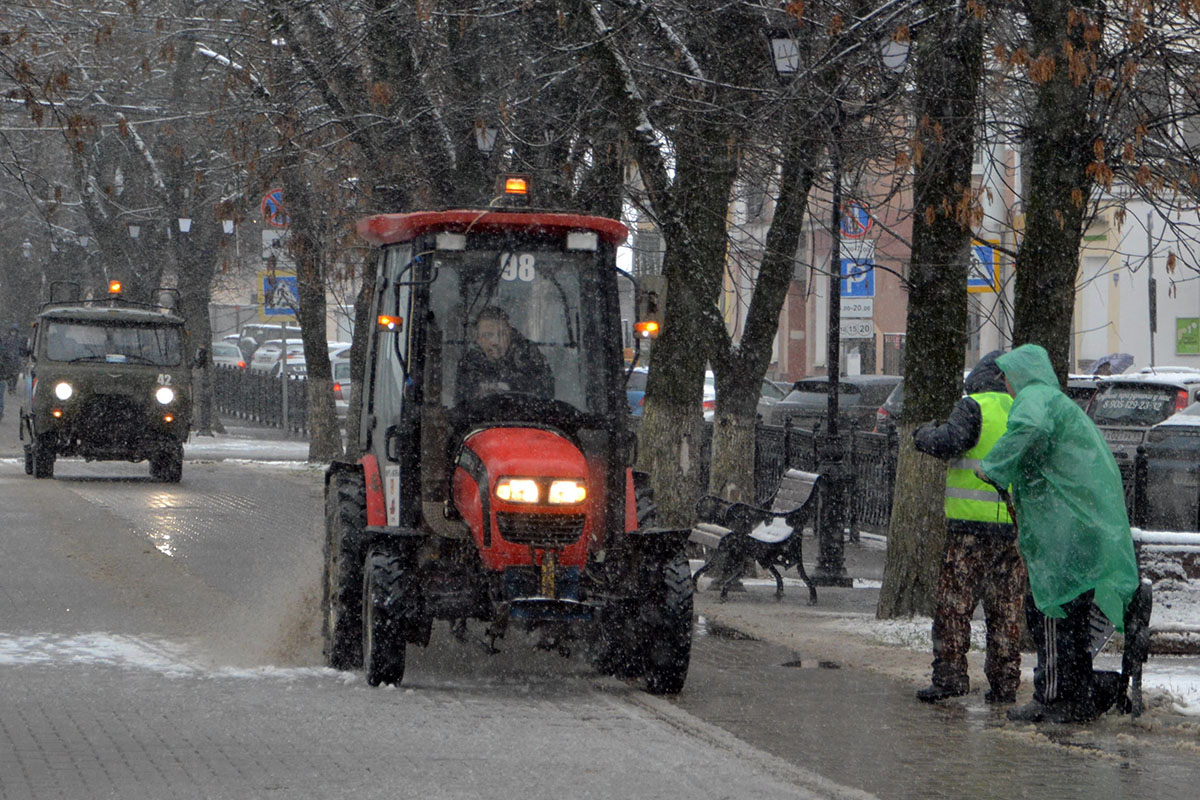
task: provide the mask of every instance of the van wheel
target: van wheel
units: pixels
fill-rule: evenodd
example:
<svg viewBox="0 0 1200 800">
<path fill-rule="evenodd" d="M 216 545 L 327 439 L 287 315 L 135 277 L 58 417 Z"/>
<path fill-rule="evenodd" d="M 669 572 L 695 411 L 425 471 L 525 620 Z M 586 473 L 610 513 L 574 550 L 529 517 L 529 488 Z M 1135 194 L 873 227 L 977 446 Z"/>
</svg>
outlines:
<svg viewBox="0 0 1200 800">
<path fill-rule="evenodd" d="M 182 464 L 183 456 L 181 444 L 175 443 L 150 457 L 150 470 L 152 478 L 167 483 L 178 483 L 182 476 Z"/>
<path fill-rule="evenodd" d="M 51 434 L 42 434 L 37 436 L 31 446 L 32 473 L 34 477 L 40 479 L 53 477 L 54 466 L 56 454 L 54 448 L 55 437 Z"/>
<path fill-rule="evenodd" d="M 32 475 L 34 471 L 33 452 L 32 445 L 28 444 L 23 445 L 24 457 L 24 469 L 26 475 Z"/>
</svg>

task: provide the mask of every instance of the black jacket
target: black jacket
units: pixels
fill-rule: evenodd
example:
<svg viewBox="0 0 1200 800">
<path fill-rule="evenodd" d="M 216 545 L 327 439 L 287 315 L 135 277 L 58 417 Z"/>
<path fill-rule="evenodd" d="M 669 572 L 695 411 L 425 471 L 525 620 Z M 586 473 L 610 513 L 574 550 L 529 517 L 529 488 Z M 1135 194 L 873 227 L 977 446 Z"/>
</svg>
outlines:
<svg viewBox="0 0 1200 800">
<path fill-rule="evenodd" d="M 914 432 L 914 445 L 919 452 L 947 460 L 958 458 L 975 446 L 978 442 L 982 424 L 982 413 L 979 404 L 969 396 L 964 396 L 956 402 L 947 421 L 943 424 L 925 423 Z M 996 350 L 985 355 L 966 378 L 964 388 L 967 395 L 986 392 L 1007 392 L 1004 377 L 995 360 L 1002 352 Z M 964 534 L 1014 536 L 1013 525 L 947 519 L 947 532 Z"/>
<path fill-rule="evenodd" d="M 472 345 L 460 362 L 456 386 L 456 403 L 460 404 L 467 400 L 507 391 L 527 393 L 549 398 L 554 397 L 554 379 L 546 360 L 536 345 L 514 333 L 508 351 L 501 359 L 490 360 L 478 346 Z"/>
</svg>

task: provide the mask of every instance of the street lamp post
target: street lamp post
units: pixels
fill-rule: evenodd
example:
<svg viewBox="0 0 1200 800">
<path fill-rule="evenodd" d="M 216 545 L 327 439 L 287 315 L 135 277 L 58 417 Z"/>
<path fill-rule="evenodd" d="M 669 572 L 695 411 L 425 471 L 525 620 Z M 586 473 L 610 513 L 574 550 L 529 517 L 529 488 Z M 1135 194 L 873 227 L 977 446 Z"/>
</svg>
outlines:
<svg viewBox="0 0 1200 800">
<path fill-rule="evenodd" d="M 849 586 L 853 584 L 845 569 L 844 548 L 848 473 L 844 442 L 838 427 L 840 377 L 841 225 L 841 100 L 834 96 L 834 118 L 831 127 L 830 160 L 832 178 L 831 201 L 831 232 L 830 265 L 828 275 L 827 354 L 827 416 L 825 433 L 818 439 L 818 470 L 825 485 L 825 494 L 819 505 L 818 563 L 813 576 L 814 583 L 827 586 Z"/>
<path fill-rule="evenodd" d="M 842 224 L 841 141 L 843 118 L 842 95 L 844 84 L 834 91 L 832 99 L 833 118 L 830 128 L 831 205 L 830 226 L 831 245 L 828 278 L 827 351 L 827 417 L 825 429 L 817 441 L 818 469 L 824 485 L 818 520 L 818 563 L 813 575 L 814 584 L 849 587 L 852 583 L 845 568 L 844 541 L 847 513 L 849 468 L 846 462 L 846 449 L 838 424 L 841 343 L 840 318 L 842 256 L 841 239 Z M 791 29 L 770 29 L 768 35 L 773 66 L 781 79 L 789 79 L 800 71 L 799 43 Z M 886 41 L 878 49 L 885 69 L 896 75 L 903 70 L 908 54 L 907 42 Z"/>
</svg>

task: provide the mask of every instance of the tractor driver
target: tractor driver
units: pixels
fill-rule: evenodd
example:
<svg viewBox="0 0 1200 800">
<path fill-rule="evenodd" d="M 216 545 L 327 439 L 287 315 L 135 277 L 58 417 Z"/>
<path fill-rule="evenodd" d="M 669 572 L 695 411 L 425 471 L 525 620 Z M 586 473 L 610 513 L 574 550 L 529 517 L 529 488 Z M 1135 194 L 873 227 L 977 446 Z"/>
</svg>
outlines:
<svg viewBox="0 0 1200 800">
<path fill-rule="evenodd" d="M 554 379 L 546 360 L 538 348 L 510 325 L 507 314 L 498 307 L 488 306 L 481 311 L 476 320 L 474 341 L 459 363 L 456 396 L 457 405 L 472 399 L 503 392 L 520 392 L 545 397 L 553 397 Z"/>
</svg>

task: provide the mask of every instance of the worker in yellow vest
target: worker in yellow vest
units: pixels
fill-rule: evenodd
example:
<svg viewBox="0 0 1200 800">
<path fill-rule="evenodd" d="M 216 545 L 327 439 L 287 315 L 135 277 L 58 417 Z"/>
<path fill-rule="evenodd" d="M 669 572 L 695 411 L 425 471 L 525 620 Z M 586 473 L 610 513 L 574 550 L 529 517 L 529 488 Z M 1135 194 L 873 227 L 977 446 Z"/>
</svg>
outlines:
<svg viewBox="0 0 1200 800">
<path fill-rule="evenodd" d="M 970 646 L 972 615 L 982 601 L 988 637 L 984 671 L 990 686 L 984 697 L 988 703 L 1014 703 L 1020 678 L 1020 639 L 1027 574 L 1017 547 L 1016 532 L 1006 505 L 994 487 L 978 478 L 973 472 L 1005 431 L 1012 400 L 996 361 L 1001 351 L 993 351 L 982 358 L 965 380 L 966 395 L 957 402 L 945 424 L 927 423 L 913 433 L 916 450 L 949 461 L 944 504 L 947 538 L 943 563 L 939 574 L 932 628 L 933 658 L 931 685 L 918 691 L 917 698 L 928 703 L 967 694 L 970 689 L 966 656 Z"/>
</svg>

